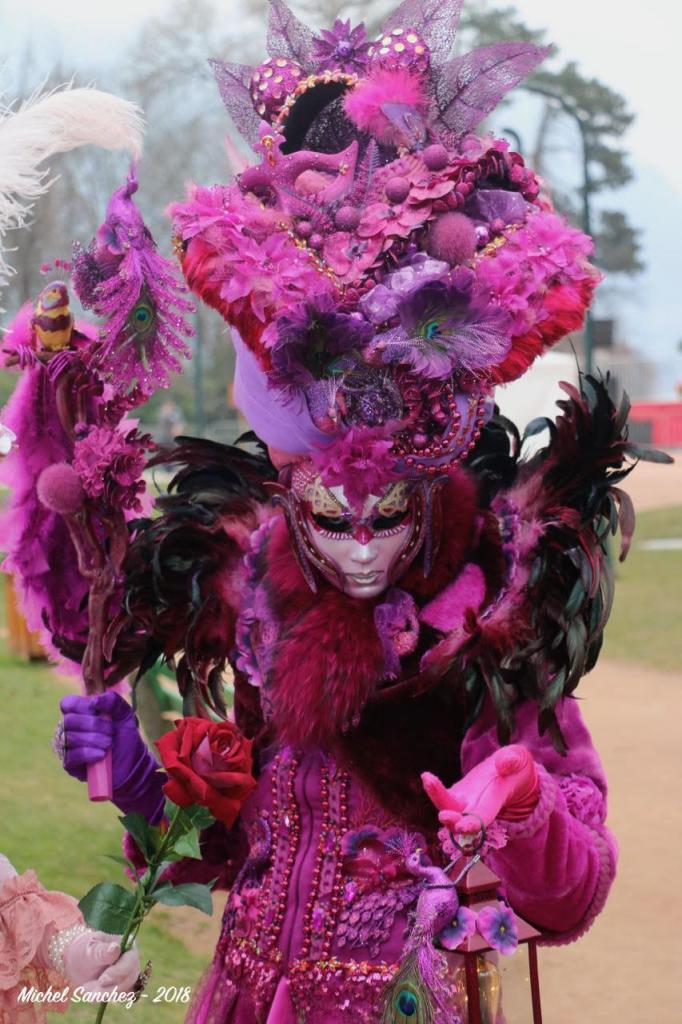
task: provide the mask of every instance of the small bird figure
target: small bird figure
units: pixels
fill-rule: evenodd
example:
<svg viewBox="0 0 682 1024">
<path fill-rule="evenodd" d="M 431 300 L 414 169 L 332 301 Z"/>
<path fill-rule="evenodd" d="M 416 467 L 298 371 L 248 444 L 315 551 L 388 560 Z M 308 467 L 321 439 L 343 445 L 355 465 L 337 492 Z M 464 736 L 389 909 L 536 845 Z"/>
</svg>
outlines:
<svg viewBox="0 0 682 1024">
<path fill-rule="evenodd" d="M 73 328 L 73 318 L 70 310 L 69 297 L 66 285 L 60 281 L 55 281 L 44 288 L 40 293 L 36 302 L 32 325 L 35 335 L 43 349 L 54 352 L 67 348 L 70 344 Z"/>
<path fill-rule="evenodd" d="M 446 957 L 435 947 L 434 939 L 457 914 L 459 903 L 456 886 L 443 869 L 422 862 L 422 852 L 418 849 L 406 858 L 405 864 L 410 873 L 423 879 L 423 887 L 417 901 L 414 925 L 405 946 L 401 964 L 385 999 L 382 1024 L 446 1024 L 459 1024 L 459 1018 L 448 1002 L 448 994 L 443 978 L 447 965 Z"/>
</svg>

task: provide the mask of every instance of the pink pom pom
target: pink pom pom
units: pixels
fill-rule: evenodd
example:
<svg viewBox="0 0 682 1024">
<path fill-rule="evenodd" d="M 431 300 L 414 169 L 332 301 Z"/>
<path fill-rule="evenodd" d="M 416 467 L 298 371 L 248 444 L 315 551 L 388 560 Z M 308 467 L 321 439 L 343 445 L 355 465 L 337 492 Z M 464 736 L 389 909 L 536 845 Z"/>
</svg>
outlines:
<svg viewBox="0 0 682 1024">
<path fill-rule="evenodd" d="M 38 497 L 43 506 L 49 510 L 64 515 L 73 515 L 81 508 L 84 498 L 82 486 L 79 478 L 72 466 L 63 462 L 47 467 L 40 475 L 37 482 L 37 491 Z"/>
<path fill-rule="evenodd" d="M 413 108 L 421 117 L 426 117 L 428 110 L 428 100 L 423 84 L 415 74 L 403 69 L 375 71 L 367 78 L 359 82 L 345 97 L 344 104 L 346 114 L 360 130 L 369 133 L 384 145 L 398 145 L 402 143 L 401 133 L 382 111 L 383 104 L 402 105 Z"/>
<path fill-rule="evenodd" d="M 392 177 L 386 182 L 385 189 L 386 196 L 389 202 L 394 203 L 401 203 L 407 198 L 410 188 L 409 181 L 405 178 L 397 175 Z"/>
<path fill-rule="evenodd" d="M 436 259 L 444 261 L 453 266 L 468 262 L 473 256 L 477 248 L 477 237 L 474 224 L 466 215 L 456 212 L 448 212 L 438 217 L 431 225 L 427 242 L 428 252 Z"/>
<path fill-rule="evenodd" d="M 356 208 L 349 205 L 345 205 L 340 207 L 335 216 L 335 222 L 337 227 L 342 231 L 353 231 L 357 228 L 360 221 L 360 211 Z"/>
</svg>

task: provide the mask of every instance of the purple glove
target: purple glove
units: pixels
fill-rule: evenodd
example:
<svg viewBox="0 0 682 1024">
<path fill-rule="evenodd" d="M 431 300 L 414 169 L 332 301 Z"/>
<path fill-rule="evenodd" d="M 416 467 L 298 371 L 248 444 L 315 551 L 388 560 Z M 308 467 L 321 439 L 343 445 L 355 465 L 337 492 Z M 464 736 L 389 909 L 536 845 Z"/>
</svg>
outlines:
<svg viewBox="0 0 682 1024">
<path fill-rule="evenodd" d="M 140 735 L 133 709 L 118 694 L 108 692 L 94 697 L 68 696 L 61 700 L 60 707 L 63 714 L 63 762 L 65 770 L 80 781 L 86 781 L 87 765 L 99 762 L 108 750 L 112 749 L 113 802 L 124 813 L 139 812 L 152 824 L 158 823 L 163 815 L 164 797 L 162 789 L 166 776 L 158 771 L 159 766 Z"/>
</svg>

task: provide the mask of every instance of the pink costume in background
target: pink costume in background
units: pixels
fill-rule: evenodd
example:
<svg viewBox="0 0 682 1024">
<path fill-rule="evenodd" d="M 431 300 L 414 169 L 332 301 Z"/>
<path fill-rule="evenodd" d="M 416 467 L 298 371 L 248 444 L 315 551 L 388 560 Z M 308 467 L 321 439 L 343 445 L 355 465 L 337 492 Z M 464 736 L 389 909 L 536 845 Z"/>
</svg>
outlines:
<svg viewBox="0 0 682 1024">
<path fill-rule="evenodd" d="M 18 1003 L 17 998 L 22 988 L 34 986 L 39 992 L 45 992 L 49 986 L 60 992 L 68 985 L 67 980 L 48 965 L 39 955 L 46 933 L 69 928 L 83 920 L 74 898 L 63 893 L 45 891 L 32 870 L 17 875 L 7 860 L 0 854 L 0 1023 L 5 1024 L 45 1024 L 45 1005 L 34 1002 Z M 50 1005 L 51 1012 L 64 1013 L 70 1004 L 68 999 Z"/>
</svg>

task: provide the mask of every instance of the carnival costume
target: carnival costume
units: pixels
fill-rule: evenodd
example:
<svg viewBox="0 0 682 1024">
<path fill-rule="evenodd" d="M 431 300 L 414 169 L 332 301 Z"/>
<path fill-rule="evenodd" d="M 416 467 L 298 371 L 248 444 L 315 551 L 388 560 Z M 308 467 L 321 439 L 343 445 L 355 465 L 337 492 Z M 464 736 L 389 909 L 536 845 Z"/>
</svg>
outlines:
<svg viewBox="0 0 682 1024">
<path fill-rule="evenodd" d="M 163 657 L 174 662 L 188 716 L 224 715 L 223 678 L 229 663 L 234 679 L 234 720 L 254 749 L 257 781 L 232 830 L 216 824 L 202 838 L 203 860 L 173 866 L 174 878 L 219 878 L 231 891 L 216 955 L 187 1018 L 195 1024 L 268 1024 L 466 1020 L 454 976 L 444 971 L 442 953 L 459 945 L 456 904 L 426 898 L 451 885 L 445 872 L 454 836 L 487 827 L 484 859 L 502 879 L 504 898 L 551 943 L 571 942 L 588 928 L 604 904 L 615 871 L 616 845 L 606 827 L 606 780 L 572 692 L 596 660 L 613 595 L 605 538 L 621 522 L 625 548 L 632 531 L 630 501 L 616 486 L 640 452 L 626 440 L 626 403 L 616 410 L 603 381 L 583 376 L 579 390 L 568 386 L 546 445 L 526 459 L 517 431 L 494 411 L 494 387 L 517 378 L 562 335 L 579 328 L 599 277 L 588 261 L 592 242 L 555 212 L 538 179 L 506 142 L 471 132 L 545 54 L 530 44 L 502 43 L 450 59 L 461 3 L 405 0 L 373 42 L 343 21 L 315 37 L 281 2 L 272 0 L 267 60 L 257 68 L 213 61 L 226 108 L 259 156 L 230 186 L 198 187 L 171 208 L 177 252 L 189 287 L 229 322 L 237 356 L 235 399 L 256 434 L 231 447 L 189 438 L 159 457 L 180 466 L 156 518 L 138 519 L 145 441 L 124 415 L 168 374 L 181 350 L 182 314 L 187 308 L 133 206 L 135 179 L 116 193 L 94 244 L 75 253 L 74 285 L 84 305 L 109 319 L 96 340 L 83 327 L 48 371 L 82 389 L 81 426 L 40 471 L 43 523 L 81 553 L 84 502 L 110 499 L 97 475 L 109 444 L 121 521 L 100 515 L 93 533 L 109 531 L 118 582 L 95 602 L 100 678 L 108 684 Z M 163 815 L 162 778 L 138 734 L 132 712 L 119 697 L 66 698 L 67 770 L 79 775 L 113 745 L 113 800 L 155 822 Z M 74 575 L 60 602 L 26 562 L 27 598 L 38 601 L 56 649 L 93 669 L 93 642 L 82 616 L 89 578 Z M 21 321 L 10 341 L 24 354 L 30 344 Z M 34 537 L 43 558 L 41 572 L 51 572 L 48 545 Z"/>
</svg>

